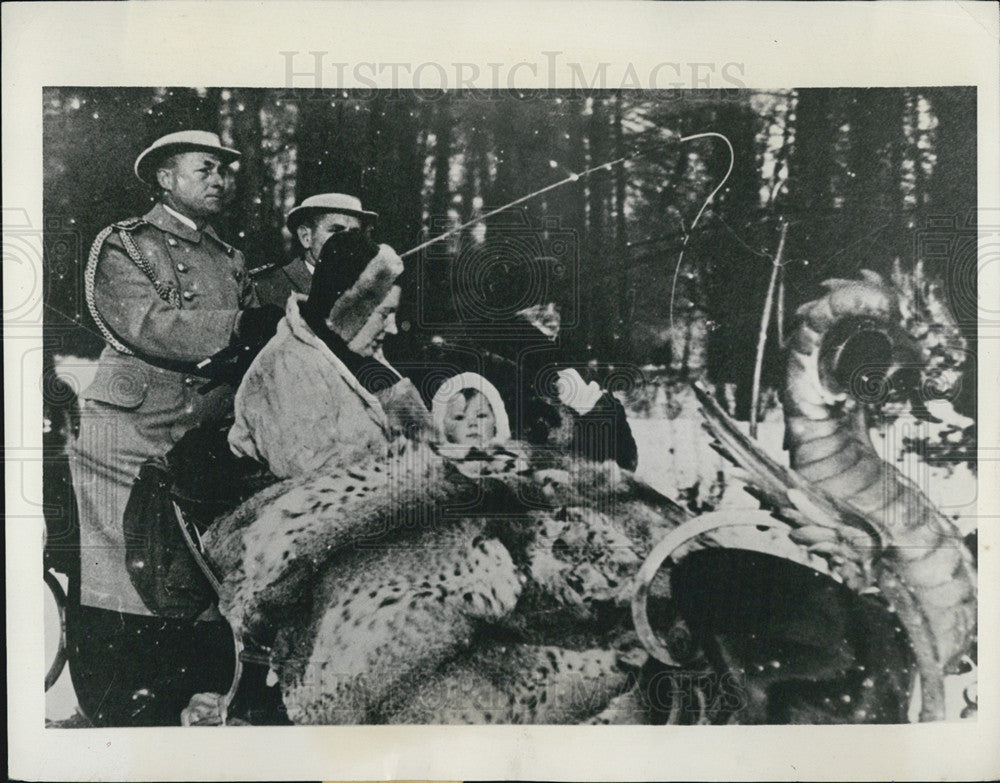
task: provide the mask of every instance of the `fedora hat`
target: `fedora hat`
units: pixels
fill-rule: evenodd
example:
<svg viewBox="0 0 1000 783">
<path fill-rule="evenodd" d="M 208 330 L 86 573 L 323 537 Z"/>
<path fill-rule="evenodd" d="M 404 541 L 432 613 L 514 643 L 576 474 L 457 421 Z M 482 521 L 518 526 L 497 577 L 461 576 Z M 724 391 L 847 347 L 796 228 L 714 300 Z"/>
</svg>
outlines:
<svg viewBox="0 0 1000 783">
<path fill-rule="evenodd" d="M 293 234 L 301 223 L 309 214 L 327 212 L 341 213 L 357 217 L 363 220 L 374 220 L 379 216 L 375 212 L 363 210 L 360 199 L 354 196 L 337 193 L 326 193 L 311 196 L 303 200 L 301 204 L 293 208 L 286 217 L 286 225 Z"/>
<path fill-rule="evenodd" d="M 168 134 L 157 139 L 137 157 L 134 166 L 135 175 L 142 181 L 148 184 L 155 184 L 155 167 L 167 157 L 181 152 L 194 151 L 209 152 L 219 157 L 225 165 L 241 158 L 241 152 L 222 146 L 219 136 L 211 132 L 196 130 L 186 130 Z"/>
</svg>

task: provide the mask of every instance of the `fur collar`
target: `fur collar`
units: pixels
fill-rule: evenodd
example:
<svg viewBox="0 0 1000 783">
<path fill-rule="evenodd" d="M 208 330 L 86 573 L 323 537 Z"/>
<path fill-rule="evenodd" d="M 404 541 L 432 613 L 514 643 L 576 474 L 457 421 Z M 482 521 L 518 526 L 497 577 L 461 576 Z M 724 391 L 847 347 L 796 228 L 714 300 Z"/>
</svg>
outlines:
<svg viewBox="0 0 1000 783">
<path fill-rule="evenodd" d="M 362 386 L 344 363 L 312 330 L 301 316 L 299 308 L 307 299 L 305 295 L 292 293 L 286 304 L 286 314 L 283 323 L 294 338 L 320 352 L 333 367 L 346 385 L 362 400 L 371 418 L 388 434 L 388 428 L 386 417 L 378 398 Z M 279 335 L 283 325 L 279 324 Z"/>
</svg>

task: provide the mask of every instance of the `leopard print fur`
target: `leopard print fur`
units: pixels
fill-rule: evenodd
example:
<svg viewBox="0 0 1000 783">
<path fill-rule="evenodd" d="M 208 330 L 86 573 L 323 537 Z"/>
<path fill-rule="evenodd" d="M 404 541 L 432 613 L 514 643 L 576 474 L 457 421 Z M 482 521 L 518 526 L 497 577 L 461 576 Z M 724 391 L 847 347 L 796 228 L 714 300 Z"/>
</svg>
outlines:
<svg viewBox="0 0 1000 783">
<path fill-rule="evenodd" d="M 280 634 L 275 646 L 273 666 L 280 668 L 282 685 L 290 718 L 297 723 L 327 723 L 350 724 L 370 721 L 382 703 L 395 700 L 430 673 L 452 652 L 467 647 L 479 623 L 501 618 L 513 610 L 522 587 L 509 553 L 498 541 L 484 537 L 485 520 L 467 520 L 452 527 L 440 528 L 425 535 L 405 536 L 393 544 L 358 549 L 328 563 L 313 591 L 307 622 Z M 301 658 L 297 651 L 309 651 Z"/>
<path fill-rule="evenodd" d="M 220 521 L 205 536 L 209 554 L 226 574 L 220 608 L 236 631 L 272 647 L 271 664 L 280 681 L 289 717 L 296 723 L 341 724 L 417 720 L 419 709 L 414 694 L 455 687 L 456 678 L 502 701 L 502 708 L 453 715 L 457 722 L 561 722 L 582 720 L 592 713 L 572 699 L 556 700 L 553 689 L 573 679 L 595 711 L 602 708 L 624 681 L 611 647 L 626 622 L 630 579 L 655 538 L 684 514 L 613 464 L 576 464 L 553 453 L 533 453 L 518 446 L 442 454 L 425 445 L 412 445 L 386 461 L 374 461 L 334 474 L 306 476 L 266 490 Z"/>
<path fill-rule="evenodd" d="M 554 646 L 512 645 L 494 645 L 476 650 L 473 654 L 447 664 L 436 674 L 420 683 L 398 710 L 389 716 L 387 722 L 399 724 L 565 724 L 578 722 L 601 710 L 629 686 L 628 674 L 618 665 L 614 651 L 602 649 L 576 651 Z"/>
</svg>

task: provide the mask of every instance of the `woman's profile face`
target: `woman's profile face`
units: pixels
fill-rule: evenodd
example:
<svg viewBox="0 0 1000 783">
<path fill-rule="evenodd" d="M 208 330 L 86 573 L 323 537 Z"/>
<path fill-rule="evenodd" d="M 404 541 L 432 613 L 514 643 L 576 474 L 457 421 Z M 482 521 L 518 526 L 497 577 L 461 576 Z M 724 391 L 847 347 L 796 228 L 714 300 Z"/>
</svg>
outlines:
<svg viewBox="0 0 1000 783">
<path fill-rule="evenodd" d="M 364 326 L 354 338 L 348 343 L 348 347 L 354 352 L 362 356 L 369 357 L 381 355 L 383 342 L 386 335 L 398 334 L 395 318 L 395 314 L 400 301 L 401 291 L 400 286 L 393 286 L 389 293 L 368 320 Z"/>
<path fill-rule="evenodd" d="M 484 445 L 492 440 L 496 435 L 496 417 L 492 407 L 484 395 L 477 391 L 473 391 L 467 396 L 463 391 L 456 394 L 448 401 L 444 419 L 444 433 L 447 442 L 467 445 Z"/>
</svg>

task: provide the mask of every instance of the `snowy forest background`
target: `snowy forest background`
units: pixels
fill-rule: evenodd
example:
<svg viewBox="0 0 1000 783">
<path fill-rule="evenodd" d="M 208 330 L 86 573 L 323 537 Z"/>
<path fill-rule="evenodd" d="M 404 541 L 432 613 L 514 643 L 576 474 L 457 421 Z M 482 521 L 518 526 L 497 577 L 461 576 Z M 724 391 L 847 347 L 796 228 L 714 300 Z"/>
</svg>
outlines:
<svg viewBox="0 0 1000 783">
<path fill-rule="evenodd" d="M 102 345 L 82 297 L 82 272 L 91 240 L 109 221 L 146 212 L 152 195 L 131 173 L 135 155 L 157 136 L 186 127 L 214 130 L 244 154 L 229 209 L 217 225 L 222 236 L 245 251 L 250 266 L 290 259 L 293 247 L 282 217 L 298 200 L 324 190 L 354 193 L 381 215 L 377 236 L 401 252 L 433 235 L 568 175 L 630 153 L 652 141 L 711 130 L 725 134 L 736 149 L 732 175 L 690 235 L 677 290 L 674 333 L 669 326 L 670 283 L 686 231 L 728 166 L 728 150 L 716 138 L 671 145 L 550 192 L 420 255 L 402 319 L 410 328 L 387 349 L 397 358 L 415 356 L 435 331 L 472 322 L 484 311 L 463 309 L 462 296 L 479 297 L 489 310 L 535 298 L 555 301 L 562 312 L 564 355 L 605 365 L 665 368 L 673 378 L 700 378 L 727 386 L 737 416 L 747 418 L 758 329 L 781 222 L 790 224 L 779 283 L 779 318 L 773 319 L 762 375 L 765 389 L 778 385 L 782 363 L 777 323 L 786 327 L 797 305 L 817 296 L 820 280 L 854 276 L 859 268 L 907 274 L 914 287 L 937 292 L 954 318 L 966 354 L 975 357 L 976 96 L 974 88 L 681 91 L 664 97 L 641 93 L 434 94 L 230 88 L 55 88 L 43 92 L 46 346 L 51 353 L 94 358 Z M 549 256 L 556 237 L 573 237 L 565 263 L 541 271 L 517 257 L 498 264 L 488 248 L 513 234 Z M 964 380 L 951 396 L 961 414 L 975 413 L 975 362 L 965 361 Z M 489 269 L 461 270 L 472 247 Z M 648 379 L 638 369 L 626 385 L 633 392 Z"/>
</svg>

